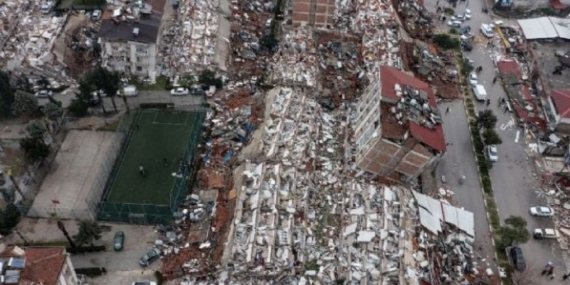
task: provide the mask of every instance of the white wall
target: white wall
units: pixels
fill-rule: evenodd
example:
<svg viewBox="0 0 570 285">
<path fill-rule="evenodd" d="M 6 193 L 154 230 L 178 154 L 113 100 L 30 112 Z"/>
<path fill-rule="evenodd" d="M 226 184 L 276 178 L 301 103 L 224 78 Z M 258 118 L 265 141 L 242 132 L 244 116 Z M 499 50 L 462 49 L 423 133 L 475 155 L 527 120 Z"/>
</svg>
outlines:
<svg viewBox="0 0 570 285">
<path fill-rule="evenodd" d="M 78 279 L 73 266 L 69 257 L 70 256 L 67 256 L 63 267 L 60 273 L 60 275 L 58 279 L 58 285 L 77 285 L 78 283 Z"/>
</svg>

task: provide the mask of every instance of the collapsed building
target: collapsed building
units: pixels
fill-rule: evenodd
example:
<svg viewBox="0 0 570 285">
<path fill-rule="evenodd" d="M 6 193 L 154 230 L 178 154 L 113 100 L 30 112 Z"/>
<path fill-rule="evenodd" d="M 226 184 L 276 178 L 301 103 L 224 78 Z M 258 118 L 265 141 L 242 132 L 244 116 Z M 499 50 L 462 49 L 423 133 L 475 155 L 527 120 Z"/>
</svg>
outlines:
<svg viewBox="0 0 570 285">
<path fill-rule="evenodd" d="M 58 38 L 62 32 L 68 18 L 68 14 L 63 14 L 51 16 L 43 15 L 40 11 L 40 7 L 39 2 L 27 2 L 24 4 L 19 1 L 4 1 L 0 9 L 0 16 L 2 20 L 0 24 L 0 61 L 5 70 L 18 74 L 33 75 L 42 76 L 57 80 L 59 84 L 69 84 L 70 82 L 66 75 L 63 55 L 55 52 L 55 46 Z"/>
<path fill-rule="evenodd" d="M 128 76 L 138 76 L 148 78 L 153 82 L 156 78 L 157 74 L 156 67 L 157 63 L 159 31 L 162 18 L 162 14 L 166 0 L 154 0 L 149 2 L 136 1 L 127 6 L 120 6 L 112 10 L 106 10 L 103 14 L 103 18 L 99 35 L 101 41 L 102 51 L 103 66 L 111 70 L 119 72 Z"/>
<path fill-rule="evenodd" d="M 366 89 L 357 104 L 357 112 L 353 119 L 354 141 L 353 149 L 356 155 L 356 163 L 360 169 L 377 176 L 400 182 L 409 182 L 415 178 L 429 166 L 438 161 L 446 149 L 441 116 L 437 107 L 436 99 L 433 91 L 429 85 L 401 71 L 389 66 L 380 67 L 379 79 L 372 82 Z"/>
</svg>

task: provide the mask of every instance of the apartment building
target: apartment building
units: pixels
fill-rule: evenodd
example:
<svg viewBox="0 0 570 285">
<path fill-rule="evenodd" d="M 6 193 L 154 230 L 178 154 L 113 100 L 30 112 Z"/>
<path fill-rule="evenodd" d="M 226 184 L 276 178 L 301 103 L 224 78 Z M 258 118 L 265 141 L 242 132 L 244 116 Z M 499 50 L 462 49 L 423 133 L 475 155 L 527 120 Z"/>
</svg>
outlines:
<svg viewBox="0 0 570 285">
<path fill-rule="evenodd" d="M 2 284 L 31 284 L 54 285 L 75 285 L 80 284 L 69 256 L 66 252 L 65 247 L 29 247 L 21 248 L 17 246 L 10 246 L 5 248 L 0 254 L 0 267 Z"/>
<path fill-rule="evenodd" d="M 353 150 L 356 155 L 356 163 L 359 168 L 373 175 L 386 178 L 393 181 L 408 181 L 415 178 L 429 166 L 438 161 L 446 150 L 446 144 L 444 136 L 441 117 L 438 110 L 434 92 L 428 84 L 408 74 L 390 66 L 382 66 L 378 74 L 379 80 L 374 80 L 365 90 L 357 104 L 357 112 L 353 122 L 354 141 Z"/>
<path fill-rule="evenodd" d="M 164 10 L 165 0 L 155 0 L 146 2 L 138 1 L 132 2 L 129 6 L 121 7 L 114 10 L 108 10 L 103 13 L 103 18 L 99 34 L 102 51 L 103 66 L 110 70 L 117 71 L 128 76 L 134 75 L 143 78 L 148 78 L 154 81 L 157 75 L 157 70 L 156 72 L 159 35 L 163 8 Z"/>
</svg>

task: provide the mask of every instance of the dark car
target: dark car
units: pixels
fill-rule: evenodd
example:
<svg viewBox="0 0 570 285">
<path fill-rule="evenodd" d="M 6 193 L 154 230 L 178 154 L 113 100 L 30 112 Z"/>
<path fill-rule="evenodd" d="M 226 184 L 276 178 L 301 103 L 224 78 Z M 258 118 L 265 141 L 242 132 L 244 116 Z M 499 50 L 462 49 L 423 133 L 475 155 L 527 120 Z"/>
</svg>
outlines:
<svg viewBox="0 0 570 285">
<path fill-rule="evenodd" d="M 122 231 L 118 231 L 115 233 L 114 240 L 114 249 L 115 251 L 119 251 L 123 249 L 124 241 L 124 232 Z"/>
<path fill-rule="evenodd" d="M 148 266 L 160 257 L 161 253 L 162 253 L 160 249 L 156 248 L 153 248 L 140 258 L 139 263 L 142 267 L 146 267 Z"/>
<path fill-rule="evenodd" d="M 522 249 L 519 247 L 512 247 L 510 250 L 510 255 L 513 265 L 516 269 L 520 271 L 524 271 L 526 268 L 526 262 L 523 255 Z"/>
</svg>

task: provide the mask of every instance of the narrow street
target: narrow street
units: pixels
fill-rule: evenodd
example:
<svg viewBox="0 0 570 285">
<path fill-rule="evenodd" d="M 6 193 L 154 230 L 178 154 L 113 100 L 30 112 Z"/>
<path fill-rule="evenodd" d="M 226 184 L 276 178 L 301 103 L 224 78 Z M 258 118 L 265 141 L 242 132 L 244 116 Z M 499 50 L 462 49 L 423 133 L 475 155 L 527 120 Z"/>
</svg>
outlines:
<svg viewBox="0 0 570 285">
<path fill-rule="evenodd" d="M 474 67 L 481 66 L 483 71 L 478 75 L 479 83 L 484 85 L 491 102 L 490 107 L 498 118 L 496 129 L 504 142 L 498 146 L 499 160 L 490 171 L 495 200 L 502 220 L 512 215 L 523 217 L 528 223 L 529 232 L 536 228 L 553 228 L 552 220 L 532 217 L 529 213 L 530 206 L 545 205 L 545 201 L 537 197 L 540 174 L 536 172 L 534 160 L 530 155 L 537 155 L 527 150 L 528 139 L 521 128 L 517 128 L 513 114 L 504 111 L 498 104 L 499 98 L 507 96 L 499 81 L 493 84 L 493 79 L 496 74 L 496 68 L 492 60 L 493 56 L 504 54 L 498 37 L 493 38 L 494 48 L 487 48 L 487 40 L 479 30 L 482 23 L 491 23 L 491 16 L 482 12 L 483 0 L 459 2 L 455 10 L 456 14 L 462 13 L 467 9 L 471 9 L 472 19 L 464 22 L 475 35 L 472 52 L 464 52 L 464 56 L 474 60 Z M 444 118 L 445 137 L 450 144 L 448 150 L 437 171 L 438 178 L 445 175 L 455 194 L 458 204 L 473 212 L 475 216 L 476 242 L 483 244 L 485 255 L 494 249 L 488 246 L 488 232 L 484 228 L 488 226 L 479 183 L 468 130 L 463 103 L 457 100 L 451 103 L 442 103 L 440 108 L 443 112 L 449 106 L 451 111 Z M 521 246 L 529 268 L 534 271 L 540 271 L 548 261 L 553 262 L 558 276 L 555 280 L 544 280 L 544 284 L 561 284 L 561 275 L 567 271 L 567 266 L 556 242 L 531 240 Z M 429 0 L 425 3 L 427 10 L 435 14 L 437 7 L 436 0 Z M 466 182 L 461 186 L 456 182 L 461 174 L 466 176 Z M 474 103 L 478 111 L 488 107 L 481 103 Z M 449 30 L 442 27 L 440 31 Z M 516 24 L 515 20 L 508 23 Z"/>
</svg>

